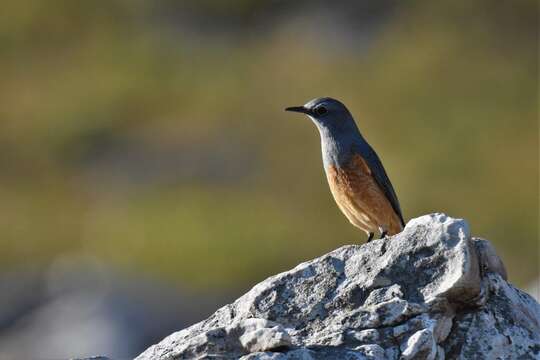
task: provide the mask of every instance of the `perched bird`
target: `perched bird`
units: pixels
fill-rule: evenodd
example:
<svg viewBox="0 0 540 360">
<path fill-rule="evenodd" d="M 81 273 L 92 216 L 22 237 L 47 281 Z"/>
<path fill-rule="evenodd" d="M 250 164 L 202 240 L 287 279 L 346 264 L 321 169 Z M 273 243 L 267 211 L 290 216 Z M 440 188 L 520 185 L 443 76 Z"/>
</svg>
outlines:
<svg viewBox="0 0 540 360">
<path fill-rule="evenodd" d="M 302 106 L 288 107 L 286 111 L 300 112 L 308 115 L 318 128 L 321 137 L 322 155 L 324 167 L 330 189 L 339 208 L 351 223 L 368 234 L 368 242 L 372 240 L 375 232 L 379 232 L 381 238 L 398 233 L 402 230 L 405 225 L 397 196 L 378 156 L 361 134 L 352 116 L 344 104 L 337 100 L 326 97 L 312 100 Z"/>
</svg>

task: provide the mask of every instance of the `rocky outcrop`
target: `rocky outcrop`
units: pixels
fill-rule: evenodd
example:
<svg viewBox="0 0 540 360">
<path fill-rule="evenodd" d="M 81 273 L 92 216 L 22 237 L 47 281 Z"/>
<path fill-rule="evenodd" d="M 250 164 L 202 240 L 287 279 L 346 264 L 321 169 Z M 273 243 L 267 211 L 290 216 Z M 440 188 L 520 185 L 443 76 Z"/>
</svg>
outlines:
<svg viewBox="0 0 540 360">
<path fill-rule="evenodd" d="M 232 304 L 224 306 L 206 320 L 171 335 L 142 353 L 138 359 L 291 359 L 534 359 L 540 358 L 540 305 L 528 295 L 507 282 L 504 266 L 488 241 L 471 237 L 467 222 L 440 214 L 433 214 L 411 220 L 402 233 L 386 239 L 376 240 L 366 244 L 345 246 L 318 258 L 301 264 L 291 270 L 271 277 L 258 284 Z"/>
</svg>

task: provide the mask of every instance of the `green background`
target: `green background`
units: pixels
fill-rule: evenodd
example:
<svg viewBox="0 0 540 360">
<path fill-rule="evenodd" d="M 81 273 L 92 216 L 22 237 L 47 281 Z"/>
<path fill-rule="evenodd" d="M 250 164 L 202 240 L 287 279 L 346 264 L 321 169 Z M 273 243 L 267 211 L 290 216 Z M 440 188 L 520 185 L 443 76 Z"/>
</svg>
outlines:
<svg viewBox="0 0 540 360">
<path fill-rule="evenodd" d="M 333 202 L 322 170 L 318 134 L 309 119 L 282 111 L 286 106 L 299 105 L 317 96 L 335 96 L 348 105 L 365 137 L 379 154 L 396 189 L 406 220 L 435 211 L 467 219 L 474 235 L 490 239 L 507 265 L 512 282 L 524 288 L 538 273 L 538 232 L 537 3 L 533 1 L 438 1 L 386 2 L 384 6 L 366 6 L 365 17 L 340 19 L 333 11 L 311 12 L 313 2 L 255 1 L 101 1 L 83 2 L 69 1 L 6 2 L 0 19 L 0 272 L 37 264 L 45 266 L 63 256 L 91 255 L 127 273 L 150 275 L 197 289 L 245 288 L 267 276 L 345 244 L 365 242 L 365 236 L 346 221 Z"/>
</svg>

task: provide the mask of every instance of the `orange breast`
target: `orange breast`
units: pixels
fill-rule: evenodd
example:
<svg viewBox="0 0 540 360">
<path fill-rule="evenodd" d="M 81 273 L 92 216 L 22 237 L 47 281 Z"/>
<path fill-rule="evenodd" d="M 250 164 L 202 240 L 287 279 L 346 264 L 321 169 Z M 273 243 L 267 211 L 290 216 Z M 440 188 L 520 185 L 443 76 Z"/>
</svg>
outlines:
<svg viewBox="0 0 540 360">
<path fill-rule="evenodd" d="M 337 205 L 352 224 L 368 233 L 370 232 L 377 233 L 380 228 L 392 235 L 401 231 L 402 227 L 399 219 L 388 200 L 372 176 L 371 171 L 363 158 L 358 154 L 353 156 L 349 164 L 345 167 L 329 166 L 326 172 L 330 188 Z"/>
</svg>

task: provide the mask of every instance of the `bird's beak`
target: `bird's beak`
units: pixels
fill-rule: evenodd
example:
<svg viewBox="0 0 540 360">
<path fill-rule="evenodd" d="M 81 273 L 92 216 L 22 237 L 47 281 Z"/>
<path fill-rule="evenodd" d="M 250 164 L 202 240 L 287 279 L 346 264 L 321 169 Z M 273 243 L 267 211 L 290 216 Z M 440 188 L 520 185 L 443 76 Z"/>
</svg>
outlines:
<svg viewBox="0 0 540 360">
<path fill-rule="evenodd" d="M 310 110 L 303 106 L 295 106 L 293 107 L 288 107 L 284 110 L 286 111 L 297 112 L 307 114 L 308 114 Z"/>
</svg>

